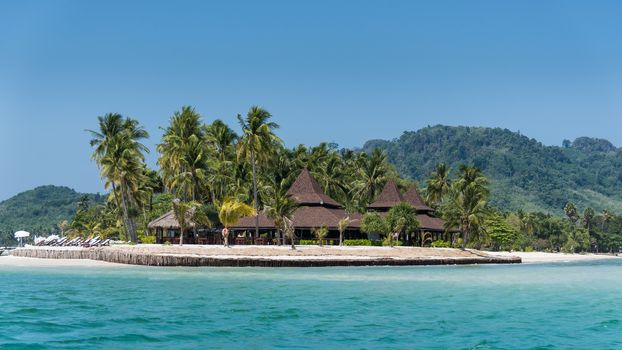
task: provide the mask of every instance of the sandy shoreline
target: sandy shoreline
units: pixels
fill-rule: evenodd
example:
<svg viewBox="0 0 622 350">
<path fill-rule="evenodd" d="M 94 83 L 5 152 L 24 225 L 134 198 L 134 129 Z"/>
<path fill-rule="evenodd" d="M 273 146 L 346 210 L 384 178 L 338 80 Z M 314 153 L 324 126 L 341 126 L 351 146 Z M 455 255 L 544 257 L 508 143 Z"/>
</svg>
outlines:
<svg viewBox="0 0 622 350">
<path fill-rule="evenodd" d="M 115 267 L 128 266 L 130 265 L 112 263 L 108 262 L 86 259 L 52 259 L 34 258 L 14 256 L 8 255 L 10 256 L 0 256 L 0 267 L 6 266 L 13 267 L 88 267 Z"/>
<path fill-rule="evenodd" d="M 493 257 L 505 258 L 520 257 L 523 263 L 553 263 L 622 258 L 617 256 L 588 254 L 570 254 L 535 252 L 492 252 L 443 248 L 392 247 L 374 247 L 298 246 L 296 251 L 284 246 L 235 246 L 227 248 L 220 246 L 200 246 L 140 245 L 136 246 L 124 245 L 102 248 L 92 248 L 91 252 L 96 249 L 111 253 L 158 256 L 165 257 L 177 257 L 209 259 L 217 259 L 221 261 L 255 260 L 289 262 L 304 261 L 316 263 L 331 261 L 338 263 L 348 261 L 362 264 L 366 261 L 397 261 L 404 260 L 433 261 L 443 259 L 446 264 L 466 259 Z M 56 266 L 76 266 L 89 267 L 112 266 L 127 266 L 127 265 L 88 259 L 48 259 L 14 256 L 1 256 L 0 261 L 0 266 L 31 266 L 35 267 Z M 87 249 L 74 247 L 44 247 L 51 251 L 84 251 Z M 35 247 L 31 247 L 26 249 L 42 249 Z"/>
<path fill-rule="evenodd" d="M 622 259 L 622 257 L 618 256 L 602 254 L 572 254 L 558 253 L 536 252 L 487 252 L 488 254 L 493 255 L 506 257 L 511 256 L 516 256 L 521 257 L 523 263 L 559 263 L 579 261 L 589 261 L 611 259 Z"/>
</svg>

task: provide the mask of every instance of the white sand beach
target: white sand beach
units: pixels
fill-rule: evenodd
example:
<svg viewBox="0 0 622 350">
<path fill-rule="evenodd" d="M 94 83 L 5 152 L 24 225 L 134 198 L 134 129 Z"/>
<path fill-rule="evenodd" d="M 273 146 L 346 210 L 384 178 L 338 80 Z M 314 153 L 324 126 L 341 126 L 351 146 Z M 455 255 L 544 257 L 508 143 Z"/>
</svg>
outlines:
<svg viewBox="0 0 622 350">
<path fill-rule="evenodd" d="M 22 257 L 7 255 L 3 256 L 0 256 L 0 267 L 4 266 L 15 267 L 89 267 L 110 267 L 129 266 L 124 264 L 119 264 L 101 261 L 86 259 L 46 259 Z"/>
<path fill-rule="evenodd" d="M 374 247 L 298 246 L 295 251 L 286 246 L 234 246 L 230 247 L 214 246 L 201 246 L 187 245 L 183 246 L 159 245 L 118 245 L 99 249 L 114 250 L 133 253 L 178 256 L 194 256 L 213 257 L 221 259 L 243 259 L 247 258 L 273 260 L 339 260 L 343 259 L 358 260 L 365 260 L 379 258 L 408 259 L 412 258 L 429 259 L 442 257 L 451 259 L 456 258 L 489 255 L 503 257 L 520 257 L 523 263 L 552 263 L 607 259 L 620 259 L 621 257 L 609 255 L 549 253 L 541 252 L 489 252 L 473 250 L 462 251 L 458 249 L 440 248 L 394 247 Z M 89 267 L 112 266 L 128 266 L 126 265 L 86 259 L 45 259 L 10 256 L 0 256 L 0 266 L 32 266 L 36 267 L 55 266 L 76 266 Z M 48 249 L 69 250 L 77 250 L 85 248 L 65 247 L 48 247 Z"/>
<path fill-rule="evenodd" d="M 491 255 L 502 256 L 517 256 L 521 258 L 523 263 L 558 263 L 563 262 L 586 261 L 592 260 L 615 259 L 622 259 L 622 256 L 609 255 L 603 254 L 572 254 L 558 253 L 536 252 L 486 252 Z"/>
</svg>

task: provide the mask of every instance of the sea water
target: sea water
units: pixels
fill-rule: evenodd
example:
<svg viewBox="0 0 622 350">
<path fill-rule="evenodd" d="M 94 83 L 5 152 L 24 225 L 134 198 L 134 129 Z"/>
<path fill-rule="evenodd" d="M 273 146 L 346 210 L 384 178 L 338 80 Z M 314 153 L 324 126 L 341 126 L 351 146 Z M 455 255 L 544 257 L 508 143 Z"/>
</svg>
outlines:
<svg viewBox="0 0 622 350">
<path fill-rule="evenodd" d="M 276 348 L 289 349 L 622 349 L 622 263 L 617 260 L 582 263 L 427 267 L 287 268 L 164 268 L 127 266 L 34 268 L 0 266 L 0 349 L 203 349 L 207 348 L 258 349 Z"/>
</svg>

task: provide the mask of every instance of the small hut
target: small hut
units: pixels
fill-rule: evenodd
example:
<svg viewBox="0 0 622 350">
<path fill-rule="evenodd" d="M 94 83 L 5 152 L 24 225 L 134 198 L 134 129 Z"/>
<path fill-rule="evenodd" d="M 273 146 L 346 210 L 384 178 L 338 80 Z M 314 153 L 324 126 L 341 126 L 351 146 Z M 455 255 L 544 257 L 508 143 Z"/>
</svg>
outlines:
<svg viewBox="0 0 622 350">
<path fill-rule="evenodd" d="M 181 229 L 178 221 L 175 216 L 172 210 L 150 222 L 148 225 L 149 230 L 155 231 L 156 243 L 160 244 L 167 243 L 178 244 L 179 242 Z M 200 227 L 192 220 L 188 217 L 188 227 L 184 233 L 184 244 L 219 244 L 222 243 L 216 230 L 212 230 L 208 228 Z M 192 209 L 189 214 L 190 218 L 194 212 Z"/>
</svg>

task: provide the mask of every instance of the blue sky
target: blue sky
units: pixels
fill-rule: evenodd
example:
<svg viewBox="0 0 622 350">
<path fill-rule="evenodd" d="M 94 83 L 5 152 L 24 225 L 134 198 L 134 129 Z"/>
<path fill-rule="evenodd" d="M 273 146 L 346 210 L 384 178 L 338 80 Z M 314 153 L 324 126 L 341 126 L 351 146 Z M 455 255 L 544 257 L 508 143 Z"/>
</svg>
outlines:
<svg viewBox="0 0 622 350">
<path fill-rule="evenodd" d="M 88 135 L 82 130 L 96 127 L 96 116 L 115 111 L 138 119 L 153 136 L 148 143 L 153 149 L 172 113 L 183 105 L 194 105 L 208 122 L 217 117 L 234 124 L 234 116 L 256 103 L 269 109 L 282 127 L 279 133 L 288 146 L 331 141 L 347 147 L 359 146 L 371 138 L 396 138 L 404 131 L 437 124 L 506 127 L 551 145 L 583 135 L 606 138 L 622 147 L 622 1 L 318 1 L 104 1 L 0 1 L 0 200 L 33 187 L 46 184 L 67 185 L 79 191 L 104 192 L 96 166 L 89 159 Z M 154 166 L 155 150 L 147 159 Z"/>
</svg>

